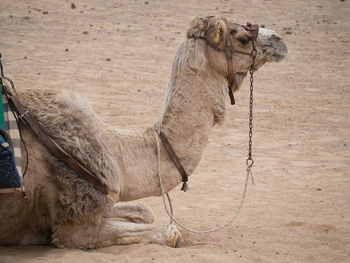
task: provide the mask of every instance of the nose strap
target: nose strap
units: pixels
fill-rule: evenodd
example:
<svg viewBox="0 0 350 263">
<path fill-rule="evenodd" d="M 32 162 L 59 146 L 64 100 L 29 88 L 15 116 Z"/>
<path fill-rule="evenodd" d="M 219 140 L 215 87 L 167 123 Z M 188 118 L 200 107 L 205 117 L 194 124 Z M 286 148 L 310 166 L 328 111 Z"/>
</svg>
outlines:
<svg viewBox="0 0 350 263">
<path fill-rule="evenodd" d="M 244 29 L 250 32 L 255 42 L 257 40 L 259 31 L 259 26 L 260 25 L 256 24 L 247 23 L 247 25 L 243 26 Z"/>
</svg>

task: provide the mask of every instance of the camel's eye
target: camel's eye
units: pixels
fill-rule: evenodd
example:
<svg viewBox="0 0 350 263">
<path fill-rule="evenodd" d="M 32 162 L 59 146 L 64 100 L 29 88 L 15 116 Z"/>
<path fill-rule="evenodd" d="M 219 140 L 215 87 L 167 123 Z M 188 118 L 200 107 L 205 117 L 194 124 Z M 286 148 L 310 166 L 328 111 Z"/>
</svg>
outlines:
<svg viewBox="0 0 350 263">
<path fill-rule="evenodd" d="M 237 33 L 237 30 L 235 29 L 231 29 L 230 32 L 231 35 L 233 35 Z"/>
<path fill-rule="evenodd" d="M 245 35 L 237 37 L 237 40 L 241 42 L 241 43 L 245 45 L 246 44 L 248 44 L 251 39 L 251 36 L 247 35 Z"/>
</svg>

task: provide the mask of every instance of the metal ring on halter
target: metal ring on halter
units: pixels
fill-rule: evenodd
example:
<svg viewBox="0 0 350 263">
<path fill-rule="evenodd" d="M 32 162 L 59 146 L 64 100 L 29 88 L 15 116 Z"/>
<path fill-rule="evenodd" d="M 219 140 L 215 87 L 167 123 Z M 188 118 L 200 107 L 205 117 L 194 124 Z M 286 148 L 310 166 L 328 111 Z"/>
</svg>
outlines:
<svg viewBox="0 0 350 263">
<path fill-rule="evenodd" d="M 23 114 L 20 115 L 20 118 L 23 118 L 26 114 L 30 113 L 26 110 Z"/>
<path fill-rule="evenodd" d="M 253 166 L 254 162 L 255 161 L 251 158 L 248 158 L 246 161 L 247 168 L 251 168 Z"/>
</svg>

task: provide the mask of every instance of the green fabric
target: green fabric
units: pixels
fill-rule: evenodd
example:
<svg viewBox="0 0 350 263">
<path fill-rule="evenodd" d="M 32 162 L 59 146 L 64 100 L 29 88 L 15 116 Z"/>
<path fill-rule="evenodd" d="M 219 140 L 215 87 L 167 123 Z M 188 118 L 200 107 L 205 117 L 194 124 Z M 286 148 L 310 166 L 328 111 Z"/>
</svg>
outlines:
<svg viewBox="0 0 350 263">
<path fill-rule="evenodd" d="M 3 107 L 2 96 L 2 84 L 0 80 L 0 92 L 1 90 L 0 95 L 0 127 L 4 129 L 5 129 L 4 111 Z"/>
</svg>

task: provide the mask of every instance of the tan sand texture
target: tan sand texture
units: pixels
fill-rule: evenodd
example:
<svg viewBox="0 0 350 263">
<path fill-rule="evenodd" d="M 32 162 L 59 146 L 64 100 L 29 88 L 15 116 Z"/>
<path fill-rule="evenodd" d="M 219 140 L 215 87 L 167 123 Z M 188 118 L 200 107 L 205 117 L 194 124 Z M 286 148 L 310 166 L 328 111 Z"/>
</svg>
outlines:
<svg viewBox="0 0 350 263">
<path fill-rule="evenodd" d="M 245 206 L 237 220 L 228 228 L 212 234 L 198 235 L 183 231 L 182 248 L 174 249 L 157 245 L 139 245 L 115 246 L 87 251 L 46 247 L 0 247 L 0 262 L 350 262 L 350 103 L 350 31 L 349 27 L 350 5 L 348 0 L 279 1 L 275 0 L 257 1 L 253 0 L 239 1 L 182 1 L 124 0 L 116 1 L 94 0 L 77 1 L 23 0 L 0 0 L 0 47 L 7 76 L 14 80 L 17 88 L 21 90 L 29 88 L 41 89 L 72 90 L 83 94 L 91 101 L 96 112 L 111 126 L 133 130 L 141 129 L 155 122 L 159 117 L 175 51 L 183 41 L 191 17 L 208 15 L 223 16 L 242 24 L 249 21 L 277 31 L 286 41 L 291 54 L 281 64 L 267 64 L 255 73 L 255 89 L 253 150 L 255 186 L 249 185 Z M 183 193 L 177 188 L 170 193 L 174 203 L 175 215 L 187 224 L 200 229 L 214 227 L 227 221 L 239 204 L 245 178 L 245 161 L 247 153 L 248 124 L 249 82 L 247 78 L 236 95 L 236 105 L 229 108 L 228 117 L 223 126 L 214 129 L 200 165 L 190 179 L 189 192 Z M 157 224 L 169 222 L 160 197 L 143 199 L 154 209 Z"/>
</svg>

